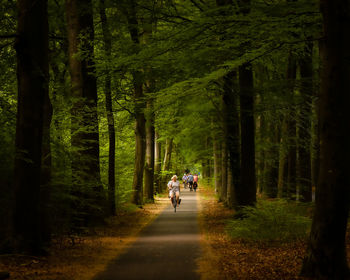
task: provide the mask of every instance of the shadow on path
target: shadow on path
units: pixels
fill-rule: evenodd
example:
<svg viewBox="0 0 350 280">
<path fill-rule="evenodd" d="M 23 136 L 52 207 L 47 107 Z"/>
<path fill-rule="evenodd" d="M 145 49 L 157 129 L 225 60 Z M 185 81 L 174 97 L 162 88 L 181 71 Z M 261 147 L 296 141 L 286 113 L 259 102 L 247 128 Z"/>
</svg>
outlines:
<svg viewBox="0 0 350 280">
<path fill-rule="evenodd" d="M 135 279 L 140 280 L 147 279 L 151 279 L 155 280 L 160 279 L 200 279 L 199 274 L 196 273 L 196 260 L 200 255 L 199 232 L 197 220 L 197 200 L 196 193 L 185 190 L 181 190 L 182 203 L 175 214 L 169 201 L 169 207 L 164 210 L 157 218 L 140 233 L 140 237 L 135 241 L 128 250 L 110 263 L 105 270 L 94 277 L 93 280 L 122 280 Z"/>
</svg>

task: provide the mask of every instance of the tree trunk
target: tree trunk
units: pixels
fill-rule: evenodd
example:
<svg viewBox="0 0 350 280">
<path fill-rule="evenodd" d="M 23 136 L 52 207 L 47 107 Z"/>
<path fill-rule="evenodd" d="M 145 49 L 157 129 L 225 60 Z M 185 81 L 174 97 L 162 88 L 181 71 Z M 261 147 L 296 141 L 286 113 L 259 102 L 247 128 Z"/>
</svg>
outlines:
<svg viewBox="0 0 350 280">
<path fill-rule="evenodd" d="M 14 178 L 15 196 L 14 221 L 14 232 L 18 250 L 28 252 L 32 254 L 38 254 L 42 250 L 43 242 L 42 236 L 44 224 L 41 205 L 45 205 L 46 201 L 41 201 L 42 197 L 40 193 L 42 159 L 43 123 L 44 102 L 48 97 L 49 74 L 48 71 L 48 30 L 47 1 L 43 0 L 32 1 L 28 0 L 20 0 L 17 2 L 19 11 L 17 33 L 18 36 L 15 45 L 17 56 L 18 98 L 16 133 L 15 179 Z"/>
<path fill-rule="evenodd" d="M 279 157 L 278 172 L 277 197 L 280 198 L 284 198 L 288 197 L 287 183 L 288 179 L 288 160 L 287 155 L 285 151 L 287 148 L 287 116 L 285 116 L 282 122 L 282 131 L 279 144 Z"/>
<path fill-rule="evenodd" d="M 173 146 L 173 139 L 171 138 L 167 138 L 166 141 L 165 146 L 165 150 L 163 164 L 163 171 L 169 171 L 170 167 L 171 157 Z"/>
<path fill-rule="evenodd" d="M 235 191 L 238 206 L 254 205 L 256 201 L 256 185 L 255 162 L 255 131 L 254 108 L 253 83 L 253 78 L 252 65 L 248 63 L 239 67 L 240 102 L 241 114 L 241 180 L 239 188 Z"/>
<path fill-rule="evenodd" d="M 272 123 L 269 130 L 269 137 L 267 137 L 267 140 L 270 144 L 269 150 L 266 154 L 267 159 L 265 162 L 265 167 L 266 179 L 264 192 L 269 198 L 273 198 L 277 197 L 278 192 L 279 164 L 279 155 L 278 144 L 280 140 L 280 133 L 278 124 Z"/>
<path fill-rule="evenodd" d="M 146 122 L 144 114 L 144 107 L 143 80 L 143 76 L 141 71 L 135 70 L 133 74 L 134 92 L 135 118 L 135 162 L 133 182 L 133 192 L 132 203 L 140 206 L 143 202 L 143 178 L 145 161 L 146 143 L 146 131 L 145 124 Z M 128 27 L 131 39 L 134 45 L 135 51 L 137 54 L 140 44 L 139 25 L 137 17 L 136 4 L 134 0 L 130 0 L 126 5 L 128 6 L 124 7 L 128 22 Z"/>
<path fill-rule="evenodd" d="M 159 137 L 158 133 L 159 132 L 155 131 L 155 140 L 154 165 L 154 172 L 156 188 L 157 193 L 160 193 L 161 191 L 161 178 L 160 174 L 161 170 L 161 142 L 158 141 Z"/>
<path fill-rule="evenodd" d="M 300 91 L 301 93 L 302 102 L 300 106 L 299 128 L 298 147 L 298 164 L 299 178 L 298 183 L 300 200 L 306 202 L 312 202 L 312 189 L 311 166 L 311 126 L 312 104 L 313 89 L 312 84 L 312 44 L 308 44 L 303 58 L 299 61 L 300 65 L 301 87 Z"/>
<path fill-rule="evenodd" d="M 350 2 L 337 0 L 321 0 L 321 10 L 324 21 L 324 39 L 321 54 L 322 65 L 320 107 L 320 167 L 318 184 L 316 190 L 316 206 L 312 224 L 307 255 L 303 262 L 302 275 L 323 279 L 349 279 L 350 275 L 347 262 L 345 240 L 350 201 L 350 177 L 348 163 L 350 156 L 349 142 L 350 118 L 349 110 L 350 98 L 350 83 L 349 79 L 350 67 L 348 61 L 350 46 L 350 38 L 348 34 L 350 26 Z"/>
<path fill-rule="evenodd" d="M 170 169 L 171 158 L 173 147 L 173 139 L 171 138 L 167 138 L 166 140 L 164 152 L 164 158 L 163 163 L 162 170 L 164 173 L 164 174 L 161 179 L 161 190 L 163 191 L 166 187 L 168 179 L 165 171 L 169 171 Z"/>
<path fill-rule="evenodd" d="M 287 72 L 287 79 L 290 84 L 290 94 L 293 101 L 293 105 L 289 112 L 286 118 L 287 146 L 288 151 L 287 156 L 287 197 L 290 199 L 295 198 L 296 194 L 296 175 L 297 177 L 296 168 L 296 119 L 294 101 L 294 92 L 296 73 L 296 63 L 295 59 L 291 53 L 289 57 Z"/>
<path fill-rule="evenodd" d="M 99 137 L 97 107 L 97 91 L 96 78 L 94 74 L 94 55 L 93 50 L 94 34 L 92 5 L 91 1 L 79 0 L 66 0 L 67 29 L 68 39 L 69 64 L 70 68 L 72 105 L 71 114 L 71 140 L 73 152 L 72 159 L 73 189 L 73 194 L 78 197 L 82 196 L 94 201 L 99 207 L 90 207 L 91 203 L 86 203 L 82 200 L 75 200 L 73 207 L 77 209 L 83 217 L 78 218 L 85 223 L 93 220 L 97 222 L 103 214 L 100 209 L 104 209 L 103 190 L 100 178 L 99 149 Z M 85 55 L 81 58 L 81 52 Z"/>
<path fill-rule="evenodd" d="M 228 167 L 227 158 L 228 160 L 227 153 L 227 145 L 225 141 L 223 141 L 222 146 L 222 154 L 221 169 L 222 177 L 221 181 L 222 181 L 220 192 L 220 200 L 226 204 L 227 202 L 227 195 L 228 171 L 227 172 Z"/>
<path fill-rule="evenodd" d="M 111 216 L 116 214 L 115 187 L 115 152 L 116 148 L 115 129 L 115 123 L 112 105 L 111 88 L 111 74 L 108 70 L 105 76 L 104 93 L 105 91 L 105 103 L 107 119 L 108 124 L 109 146 L 109 154 L 108 177 L 108 197 L 109 211 L 108 211 Z M 112 49 L 112 36 L 107 22 L 107 18 L 105 10 L 105 4 L 104 0 L 100 0 L 99 5 L 100 15 L 102 27 L 104 43 L 105 56 L 107 59 L 111 59 Z"/>
<path fill-rule="evenodd" d="M 52 166 L 50 129 L 53 111 L 52 105 L 48 94 L 46 94 L 44 98 L 43 119 L 43 132 L 41 172 L 41 185 L 40 194 L 41 206 L 40 210 L 42 223 L 42 239 L 46 247 L 49 245 L 51 237 L 50 214 L 48 210 L 48 206 L 50 202 L 51 182 L 51 168 Z"/>
<path fill-rule="evenodd" d="M 143 104 L 142 106 L 138 105 L 143 97 L 143 93 L 142 84 L 140 81 L 140 73 L 135 73 L 134 76 L 135 98 L 135 103 L 136 107 L 135 112 L 136 112 L 135 135 L 135 140 L 136 144 L 135 151 L 135 162 L 133 182 L 133 194 L 132 203 L 138 205 L 142 205 L 143 201 L 143 176 L 145 160 L 146 143 L 145 140 L 146 135 L 145 126 L 146 121 L 142 110 Z"/>
<path fill-rule="evenodd" d="M 153 104 L 153 100 L 147 100 L 147 109 L 148 109 L 146 121 L 146 153 L 145 176 L 145 181 L 144 183 L 146 198 L 151 201 L 154 201 L 154 174 L 155 152 L 155 134 L 154 121 Z"/>
<path fill-rule="evenodd" d="M 214 162 L 214 171 L 215 189 L 215 193 L 219 193 L 222 187 L 222 174 L 221 170 L 222 166 L 221 161 L 222 163 L 221 154 L 222 154 L 221 150 L 221 146 L 217 139 L 214 139 L 213 142 Z"/>
</svg>

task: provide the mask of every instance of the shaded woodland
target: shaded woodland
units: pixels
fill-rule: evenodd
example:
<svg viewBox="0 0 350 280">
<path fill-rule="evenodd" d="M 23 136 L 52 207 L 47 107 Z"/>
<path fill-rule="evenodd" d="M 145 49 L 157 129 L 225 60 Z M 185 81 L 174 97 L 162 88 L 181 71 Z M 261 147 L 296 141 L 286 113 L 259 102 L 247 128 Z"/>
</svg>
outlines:
<svg viewBox="0 0 350 280">
<path fill-rule="evenodd" d="M 346 257 L 345 239 L 350 204 L 349 149 L 350 64 L 348 59 L 350 47 L 350 1 L 332 0 L 236 0 L 36 0 L 0 1 L 0 209 L 0 253 L 18 252 L 39 255 L 46 254 L 53 239 L 59 236 L 84 235 L 94 226 L 103 224 L 106 218 L 113 216 L 129 202 L 139 207 L 166 190 L 166 184 L 173 173 L 181 177 L 185 169 L 201 174 L 200 183 L 214 186 L 219 201 L 226 207 L 235 209 L 237 219 L 244 219 L 247 207 L 255 207 L 257 200 L 277 200 L 300 203 L 313 209 L 312 225 L 301 275 L 322 279 L 349 279 L 349 272 Z"/>
</svg>

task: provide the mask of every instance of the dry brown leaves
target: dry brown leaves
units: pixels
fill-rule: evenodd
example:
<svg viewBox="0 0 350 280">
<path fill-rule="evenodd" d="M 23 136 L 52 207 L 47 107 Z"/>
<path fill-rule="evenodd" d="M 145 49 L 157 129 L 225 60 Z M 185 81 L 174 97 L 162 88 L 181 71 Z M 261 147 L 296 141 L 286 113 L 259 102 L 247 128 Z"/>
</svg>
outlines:
<svg viewBox="0 0 350 280">
<path fill-rule="evenodd" d="M 0 271 L 6 271 L 10 272 L 11 280 L 22 280 L 26 279 L 31 280 L 78 280 L 91 279 L 94 275 L 103 270 L 110 261 L 122 253 L 136 238 L 141 229 L 155 218 L 169 202 L 165 199 L 157 199 L 155 204 L 149 204 L 134 212 L 123 212 L 114 218 L 108 221 L 108 226 L 100 229 L 96 229 L 96 233 L 90 236 L 55 239 L 55 241 L 50 251 L 50 256 L 46 257 L 38 257 L 18 255 L 0 255 Z M 72 238 L 74 239 L 74 247 L 72 244 Z"/>
<path fill-rule="evenodd" d="M 214 195 L 211 190 L 205 189 L 201 189 L 200 209 L 201 208 L 200 222 L 202 234 L 203 255 L 199 261 L 199 271 L 203 279 L 228 279 L 275 280 L 285 280 L 306 279 L 298 276 L 301 268 L 306 246 L 305 242 L 297 242 L 286 244 L 272 245 L 257 243 L 245 243 L 238 240 L 232 240 L 225 232 L 225 221 L 233 215 L 233 211 L 225 208 L 222 204 L 217 202 Z M 348 257 L 350 263 L 350 239 L 348 235 L 347 242 Z"/>
</svg>

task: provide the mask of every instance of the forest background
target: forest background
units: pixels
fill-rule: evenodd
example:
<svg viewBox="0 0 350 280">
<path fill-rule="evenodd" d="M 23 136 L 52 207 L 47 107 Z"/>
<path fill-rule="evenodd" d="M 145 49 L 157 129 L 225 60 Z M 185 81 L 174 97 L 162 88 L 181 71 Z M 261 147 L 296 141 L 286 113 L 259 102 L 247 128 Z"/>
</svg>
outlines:
<svg viewBox="0 0 350 280">
<path fill-rule="evenodd" d="M 75 233 L 81 234 L 106 217 L 113 215 L 128 202 L 140 206 L 164 190 L 170 174 L 182 175 L 185 169 L 201 173 L 202 179 L 214 185 L 220 201 L 243 217 L 242 207 L 255 205 L 257 197 L 313 203 L 315 190 L 319 192 L 311 238 L 319 228 L 327 230 L 334 225 L 331 238 L 344 240 L 348 210 L 347 179 L 330 178 L 319 170 L 334 170 L 319 160 L 332 155 L 331 148 L 335 149 L 348 138 L 343 137 L 343 127 L 347 127 L 343 114 L 329 124 L 322 104 L 327 103 L 328 78 L 333 70 L 322 58 L 335 53 L 326 35 L 333 34 L 327 24 L 336 22 L 331 13 L 320 12 L 318 1 L 231 0 L 95 1 L 68 0 L 0 1 L 0 123 L 0 165 L 0 251 L 18 251 L 43 252 L 53 236 Z M 344 243 L 328 245 L 337 247 L 335 271 L 342 274 L 346 266 Z M 309 259 L 305 261 L 304 271 L 318 271 L 316 258 L 311 246 Z M 333 142 L 322 151 L 320 145 L 327 129 L 336 135 Z M 332 111 L 342 110 L 347 101 L 341 94 L 334 96 Z M 346 88 L 342 73 L 339 77 L 339 93 Z M 340 178 L 345 167 L 336 161 L 335 166 Z M 335 37 L 334 44 L 341 43 L 343 26 Z M 314 242 L 322 247 L 327 247 L 326 238 Z M 327 98 L 320 102 L 320 87 Z M 328 188 L 334 180 L 338 182 L 337 188 Z M 326 214 L 330 224 L 321 221 Z M 344 7 L 340 4 L 334 8 L 340 10 Z M 318 189 L 318 181 L 325 183 Z M 331 5 L 326 1 L 322 1 L 324 6 Z M 344 53 L 340 47 L 339 58 Z"/>
</svg>

